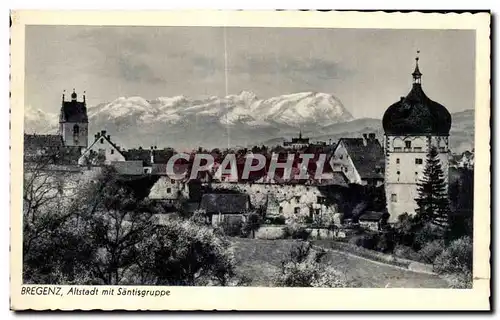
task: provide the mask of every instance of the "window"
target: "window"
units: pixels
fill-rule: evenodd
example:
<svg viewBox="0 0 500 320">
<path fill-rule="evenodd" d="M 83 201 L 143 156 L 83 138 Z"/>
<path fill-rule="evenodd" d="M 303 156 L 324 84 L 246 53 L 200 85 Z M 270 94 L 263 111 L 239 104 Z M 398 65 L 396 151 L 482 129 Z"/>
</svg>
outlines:
<svg viewBox="0 0 500 320">
<path fill-rule="evenodd" d="M 300 213 L 300 207 L 295 207 L 294 210 L 295 215 L 296 214 Z"/>
<path fill-rule="evenodd" d="M 422 147 L 414 147 L 414 151 L 422 151 Z"/>
<path fill-rule="evenodd" d="M 300 196 L 295 196 L 296 203 L 297 202 L 301 201 L 300 200 Z"/>
<path fill-rule="evenodd" d="M 79 126 L 75 124 L 73 128 L 73 135 L 79 135 Z"/>
<path fill-rule="evenodd" d="M 411 148 L 411 141 L 405 141 L 405 148 Z"/>
<path fill-rule="evenodd" d="M 102 137 L 100 140 L 101 145 L 102 144 L 104 143 L 104 139 Z"/>
<path fill-rule="evenodd" d="M 343 155 L 341 155 L 340 154 L 339 159 L 343 159 Z"/>
<path fill-rule="evenodd" d="M 320 209 L 318 208 L 319 209 L 315 209 L 315 214 L 318 215 L 320 214 Z"/>
<path fill-rule="evenodd" d="M 279 208 L 279 212 L 280 214 L 283 213 L 283 207 L 280 206 Z"/>
<path fill-rule="evenodd" d="M 113 154 L 114 154 L 114 149 L 111 149 L 110 153 Z"/>
<path fill-rule="evenodd" d="M 416 158 L 415 160 L 415 164 L 423 164 L 423 159 L 419 158 Z"/>
<path fill-rule="evenodd" d="M 400 171 L 397 171 L 397 175 L 400 175 Z"/>
<path fill-rule="evenodd" d="M 394 147 L 394 151 L 400 151 L 403 149 L 400 147 Z"/>
<path fill-rule="evenodd" d="M 171 188 L 167 188 L 167 193 L 171 193 Z"/>
<path fill-rule="evenodd" d="M 391 194 L 391 202 L 395 203 L 396 201 L 397 203 L 397 195 L 395 194 Z"/>
<path fill-rule="evenodd" d="M 175 180 L 173 179 L 171 179 L 171 184 L 175 184 Z"/>
<path fill-rule="evenodd" d="M 396 164 L 400 164 L 400 159 L 398 158 L 396 158 Z"/>
<path fill-rule="evenodd" d="M 317 196 L 317 203 L 322 204 L 324 203 L 325 199 L 325 197 L 321 196 Z"/>
</svg>

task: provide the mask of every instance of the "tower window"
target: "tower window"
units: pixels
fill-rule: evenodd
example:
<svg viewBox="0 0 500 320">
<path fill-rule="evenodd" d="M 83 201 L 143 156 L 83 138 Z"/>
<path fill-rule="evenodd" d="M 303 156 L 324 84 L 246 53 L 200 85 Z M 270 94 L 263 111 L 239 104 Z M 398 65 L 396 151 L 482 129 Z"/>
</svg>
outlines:
<svg viewBox="0 0 500 320">
<path fill-rule="evenodd" d="M 391 202 L 395 203 L 396 201 L 397 203 L 397 194 L 391 194 Z"/>
<path fill-rule="evenodd" d="M 405 148 L 411 148 L 411 141 L 405 141 Z"/>
<path fill-rule="evenodd" d="M 400 163 L 400 159 L 398 158 L 396 158 L 396 164 L 399 164 Z"/>
<path fill-rule="evenodd" d="M 79 131 L 79 126 L 75 124 L 73 128 L 73 135 L 79 135 L 80 129 Z"/>
<path fill-rule="evenodd" d="M 423 159 L 419 158 L 416 158 L 415 160 L 415 164 L 423 164 Z"/>
</svg>

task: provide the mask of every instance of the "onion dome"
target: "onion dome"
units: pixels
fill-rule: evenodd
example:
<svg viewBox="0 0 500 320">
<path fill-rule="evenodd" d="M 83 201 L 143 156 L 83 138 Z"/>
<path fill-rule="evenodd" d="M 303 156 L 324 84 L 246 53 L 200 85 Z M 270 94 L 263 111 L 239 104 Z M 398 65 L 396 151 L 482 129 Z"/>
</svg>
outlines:
<svg viewBox="0 0 500 320">
<path fill-rule="evenodd" d="M 74 100 L 78 99 L 77 98 L 77 92 L 76 94 L 75 89 L 73 89 L 73 91 L 71 95 L 71 99 Z"/>
<path fill-rule="evenodd" d="M 451 116 L 447 109 L 442 105 L 428 98 L 424 92 L 421 85 L 421 78 L 422 74 L 419 69 L 418 62 L 419 58 L 417 56 L 415 69 L 412 74 L 413 78 L 413 87 L 406 97 L 401 97 L 400 101 L 393 104 L 386 110 L 382 120 L 385 133 L 391 135 L 448 135 L 451 127 Z"/>
</svg>

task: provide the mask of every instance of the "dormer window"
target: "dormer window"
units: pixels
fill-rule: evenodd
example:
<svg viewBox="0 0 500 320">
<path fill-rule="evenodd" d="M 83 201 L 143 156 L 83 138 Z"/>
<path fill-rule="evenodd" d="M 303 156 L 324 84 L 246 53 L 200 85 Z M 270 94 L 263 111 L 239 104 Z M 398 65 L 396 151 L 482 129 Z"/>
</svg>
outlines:
<svg viewBox="0 0 500 320">
<path fill-rule="evenodd" d="M 411 141 L 405 141 L 405 148 L 411 148 Z"/>
</svg>

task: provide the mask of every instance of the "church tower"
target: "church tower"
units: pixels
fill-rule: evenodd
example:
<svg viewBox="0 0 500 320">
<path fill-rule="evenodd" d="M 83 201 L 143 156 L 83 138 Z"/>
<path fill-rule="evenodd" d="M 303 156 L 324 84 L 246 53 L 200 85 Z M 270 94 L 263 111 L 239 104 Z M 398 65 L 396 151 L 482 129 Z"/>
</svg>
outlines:
<svg viewBox="0 0 500 320">
<path fill-rule="evenodd" d="M 70 101 L 65 101 L 65 94 L 62 95 L 62 103 L 59 122 L 59 133 L 63 140 L 64 145 L 70 147 L 77 147 L 86 148 L 88 145 L 88 122 L 85 91 L 83 95 L 83 101 L 77 101 L 77 94 L 73 88 Z"/>
<path fill-rule="evenodd" d="M 396 222 L 399 215 L 406 213 L 411 215 L 415 214 L 417 207 L 415 199 L 418 197 L 417 184 L 422 177 L 426 162 L 426 157 L 432 146 L 436 147 L 446 183 L 448 179 L 449 165 L 448 161 L 449 143 L 449 135 L 451 124 L 451 115 L 445 107 L 427 97 L 422 88 L 422 74 L 419 69 L 419 58 L 417 55 L 415 68 L 412 74 L 413 80 L 412 88 L 406 97 L 402 97 L 399 101 L 391 105 L 386 111 L 383 117 L 383 126 L 385 134 L 384 148 L 385 152 L 385 188 L 388 211 L 390 215 L 390 222 Z"/>
</svg>

